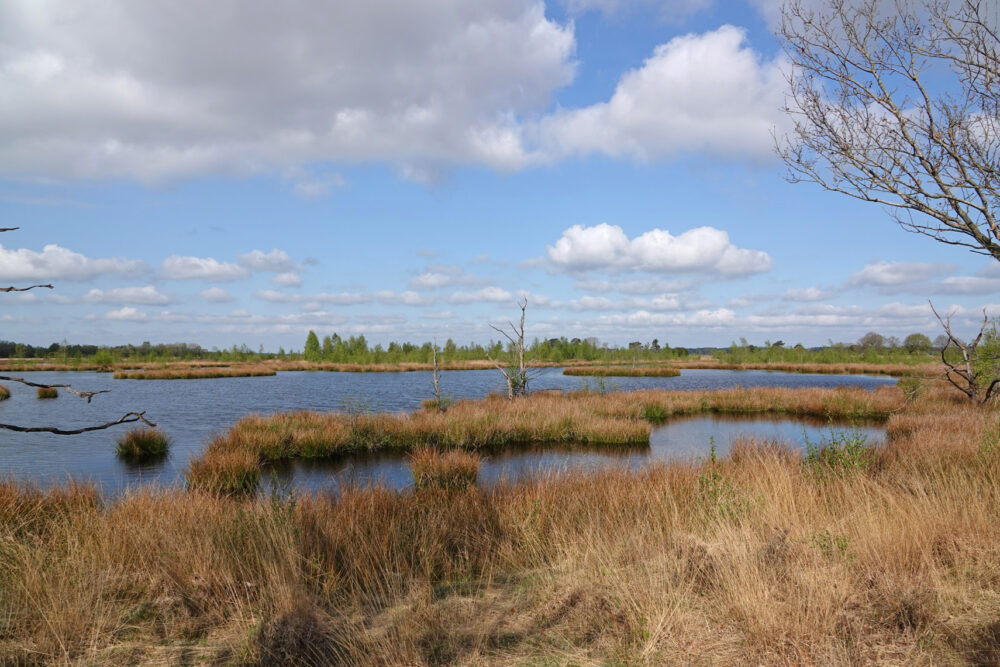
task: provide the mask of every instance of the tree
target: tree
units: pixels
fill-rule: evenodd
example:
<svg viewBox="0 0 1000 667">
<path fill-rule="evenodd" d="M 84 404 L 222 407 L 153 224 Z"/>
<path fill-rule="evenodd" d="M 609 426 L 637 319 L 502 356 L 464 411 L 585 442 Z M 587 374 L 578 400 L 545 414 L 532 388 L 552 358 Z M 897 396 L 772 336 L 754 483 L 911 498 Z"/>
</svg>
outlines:
<svg viewBox="0 0 1000 667">
<path fill-rule="evenodd" d="M 305 360 L 313 362 L 319 361 L 322 358 L 320 344 L 317 334 L 312 330 L 310 330 L 307 335 L 303 353 Z"/>
<path fill-rule="evenodd" d="M 951 384 L 964 393 L 975 403 L 986 403 L 999 393 L 1000 381 L 1000 336 L 996 324 L 990 325 L 984 309 L 984 319 L 977 336 L 969 342 L 965 342 L 954 334 L 951 328 L 951 315 L 942 318 L 931 305 L 932 310 L 944 329 L 948 338 L 947 342 L 941 349 L 941 359 L 946 368 L 945 377 Z M 953 364 L 948 358 L 947 351 L 953 345 L 961 355 L 961 361 Z"/>
<path fill-rule="evenodd" d="M 903 346 L 906 351 L 911 354 L 926 354 L 930 352 L 932 347 L 931 340 L 926 335 L 919 333 L 914 333 L 907 336 L 903 342 Z M 942 346 L 948 343 L 946 339 Z"/>
<path fill-rule="evenodd" d="M 831 0 L 825 8 L 815 12 L 800 0 L 793 0 L 784 6 L 778 36 L 791 63 L 788 76 L 789 94 L 786 110 L 795 124 L 789 136 L 777 138 L 777 151 L 789 169 L 789 180 L 811 182 L 858 199 L 884 205 L 902 228 L 1000 260 L 1000 53 L 1000 11 L 996 2 L 977 0 Z"/>
<path fill-rule="evenodd" d="M 518 304 L 521 311 L 520 324 L 516 327 L 513 322 L 508 322 L 512 335 L 502 328 L 491 324 L 490 326 L 508 340 L 514 360 L 505 366 L 494 355 L 486 354 L 502 374 L 507 384 L 508 398 L 512 400 L 517 396 L 524 396 L 528 394 L 529 371 L 525 362 L 524 330 L 527 299 L 523 298 Z"/>
<path fill-rule="evenodd" d="M 151 427 L 157 426 L 145 418 L 145 411 L 137 412 L 133 411 L 127 413 L 120 418 L 106 423 L 76 428 L 65 429 L 54 426 L 25 426 L 13 424 L 0 423 L 0 429 L 26 433 L 37 433 L 44 432 L 59 435 L 75 435 L 93 431 L 102 430 L 121 424 L 141 422 Z M 110 392 L 110 390 L 90 391 L 79 391 L 74 389 L 68 384 L 44 384 L 32 382 L 22 378 L 7 376 L 0 376 L 0 381 L 16 382 L 40 389 L 63 389 L 86 400 L 89 405 L 94 396 Z M 55 289 L 52 284 L 37 284 L 24 287 L 9 286 L 0 288 L 1 293 L 23 292 L 39 288 Z M 15 231 L 18 227 L 0 228 L 0 233 Z"/>
<path fill-rule="evenodd" d="M 882 349 L 885 345 L 885 338 L 881 335 L 875 332 L 868 332 L 859 339 L 857 344 L 864 349 Z"/>
</svg>

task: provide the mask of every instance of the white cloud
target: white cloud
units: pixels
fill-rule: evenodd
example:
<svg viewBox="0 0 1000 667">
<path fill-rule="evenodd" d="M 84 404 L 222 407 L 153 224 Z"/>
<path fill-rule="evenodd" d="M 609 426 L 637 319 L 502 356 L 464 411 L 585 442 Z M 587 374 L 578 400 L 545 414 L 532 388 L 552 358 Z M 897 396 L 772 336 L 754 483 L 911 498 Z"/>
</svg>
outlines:
<svg viewBox="0 0 1000 667">
<path fill-rule="evenodd" d="M 285 251 L 274 249 L 266 253 L 256 249 L 247 253 L 239 255 L 237 259 L 239 266 L 255 271 L 265 271 L 279 273 L 300 271 L 300 265 L 291 259 Z"/>
<path fill-rule="evenodd" d="M 443 0 L 431 3 L 385 0 L 360 3 L 316 3 L 294 0 L 277 11 L 268 3 L 208 3 L 184 0 L 163 4 L 110 0 L 82 11 L 72 3 L 13 0 L 0 7 L 0 87 L 4 92 L 4 110 L 0 124 L 0 174 L 19 177 L 130 178 L 150 182 L 211 172 L 283 171 L 291 166 L 336 161 L 374 161 L 396 163 L 403 170 L 431 172 L 439 165 L 478 163 L 502 169 L 520 168 L 530 159 L 522 147 L 517 116 L 545 109 L 554 91 L 573 80 L 575 43 L 572 25 L 562 26 L 546 18 L 544 4 L 535 0 Z M 317 195 L 335 181 L 303 179 L 295 189 L 304 196 Z"/>
<path fill-rule="evenodd" d="M 933 291 L 937 293 L 958 294 L 987 294 L 1000 292 L 1000 278 L 993 278 L 982 276 L 949 276 L 933 286 Z"/>
<path fill-rule="evenodd" d="M 172 255 L 163 261 L 161 269 L 162 277 L 166 279 L 178 280 L 197 279 L 209 281 L 220 282 L 237 280 L 249 277 L 250 271 L 245 267 L 230 263 L 219 261 L 213 258 L 201 258 L 197 257 Z"/>
<path fill-rule="evenodd" d="M 148 265 L 140 260 L 131 260 L 123 258 L 100 258 L 94 259 L 54 244 L 48 244 L 40 253 L 29 249 L 11 249 L 0 246 L 0 280 L 7 281 L 29 280 L 46 282 L 63 280 L 78 281 L 89 280 L 102 275 L 136 275 L 149 271 Z"/>
<path fill-rule="evenodd" d="M 502 288 L 491 286 L 472 292 L 458 291 L 452 294 L 448 301 L 454 304 L 463 304 L 481 302 L 513 302 L 516 298 L 514 294 Z"/>
<path fill-rule="evenodd" d="M 552 267 L 558 270 L 577 272 L 592 270 L 618 271 L 631 270 L 668 273 L 679 272 L 709 272 L 724 276 L 738 276 L 769 271 L 772 261 L 766 252 L 738 248 L 730 242 L 728 233 L 712 227 L 698 227 L 674 236 L 664 230 L 654 229 L 630 240 L 619 226 L 602 223 L 591 227 L 575 225 L 566 230 L 556 244 L 547 248 L 547 255 Z"/>
<path fill-rule="evenodd" d="M 429 290 L 447 286 L 452 284 L 455 280 L 455 276 L 432 272 L 426 272 L 411 279 L 409 284 L 412 289 L 419 290 Z"/>
<path fill-rule="evenodd" d="M 782 71 L 783 59 L 766 61 L 746 44 L 746 30 L 727 25 L 711 32 L 681 36 L 659 46 L 641 67 L 623 75 L 609 101 L 582 108 L 557 112 L 542 120 L 538 129 L 543 150 L 551 157 L 598 152 L 615 157 L 624 156 L 645 160 L 687 152 L 706 152 L 718 155 L 770 159 L 773 155 L 772 129 L 787 122 L 783 109 L 786 84 Z"/>
<path fill-rule="evenodd" d="M 209 303 L 223 303 L 235 300 L 233 296 L 224 290 L 214 287 L 199 292 L 200 297 Z"/>
<path fill-rule="evenodd" d="M 709 8 L 714 4 L 714 0 L 672 0 L 668 2 L 660 2 L 656 0 L 563 0 L 570 12 L 581 13 L 592 10 L 596 10 L 609 15 L 637 7 L 653 7 L 658 11 L 662 19 L 669 20 L 679 20 L 697 12 Z"/>
<path fill-rule="evenodd" d="M 302 283 L 302 279 L 300 275 L 294 272 L 287 272 L 285 273 L 281 273 L 272 278 L 270 282 L 276 285 L 286 287 L 299 287 Z"/>
<path fill-rule="evenodd" d="M 860 287 L 874 286 L 883 291 L 906 291 L 920 283 L 940 274 L 948 272 L 954 269 L 953 265 L 946 263 L 890 262 L 883 261 L 876 261 L 868 263 L 862 270 L 851 274 L 847 282 L 847 286 Z"/>
<path fill-rule="evenodd" d="M 615 291 L 625 294 L 639 295 L 673 293 L 685 291 L 691 289 L 693 285 L 692 281 L 682 280 L 667 281 L 657 278 L 649 278 L 645 279 L 608 281 L 604 280 L 588 280 L 580 281 L 575 284 L 576 289 L 590 292 L 605 293 Z"/>
<path fill-rule="evenodd" d="M 92 289 L 83 297 L 83 301 L 93 303 L 122 304 L 159 305 L 167 304 L 173 301 L 171 297 L 158 291 L 155 286 L 149 285 L 142 287 L 127 287 L 108 290 Z"/>
<path fill-rule="evenodd" d="M 836 295 L 836 291 L 832 290 L 826 290 L 815 287 L 809 287 L 807 288 L 798 288 L 786 290 L 782 297 L 786 301 L 802 302 L 817 301 L 828 299 Z"/>
<path fill-rule="evenodd" d="M 148 319 L 148 315 L 144 312 L 130 306 L 126 306 L 117 310 L 108 312 L 105 316 L 105 319 L 121 321 L 144 321 Z"/>
</svg>

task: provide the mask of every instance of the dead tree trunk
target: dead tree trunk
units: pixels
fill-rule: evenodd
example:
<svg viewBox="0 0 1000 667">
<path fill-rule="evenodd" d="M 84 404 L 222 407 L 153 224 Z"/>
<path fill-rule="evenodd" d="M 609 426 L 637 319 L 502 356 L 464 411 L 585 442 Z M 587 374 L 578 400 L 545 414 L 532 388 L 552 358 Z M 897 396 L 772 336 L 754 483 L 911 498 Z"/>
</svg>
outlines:
<svg viewBox="0 0 1000 667">
<path fill-rule="evenodd" d="M 507 339 L 511 346 L 517 362 L 504 367 L 499 361 L 487 355 L 504 377 L 507 384 L 508 398 L 512 400 L 515 396 L 523 396 L 528 394 L 528 370 L 525 363 L 524 333 L 527 299 L 523 297 L 519 304 L 521 314 L 519 326 L 515 326 L 512 322 L 507 322 L 513 335 L 509 334 L 503 328 L 492 325 L 490 326 Z"/>
<path fill-rule="evenodd" d="M 984 310 L 984 319 L 977 336 L 970 343 L 965 343 L 951 331 L 951 314 L 944 319 L 930 303 L 932 311 L 944 329 L 948 341 L 941 350 L 941 359 L 946 368 L 945 378 L 972 401 L 976 403 L 987 403 L 995 394 L 1000 381 L 995 373 L 984 372 L 982 366 L 984 362 L 996 360 L 982 358 L 980 346 L 989 321 Z M 946 351 L 953 345 L 961 352 L 962 360 L 959 364 L 953 364 L 947 358 Z"/>
</svg>

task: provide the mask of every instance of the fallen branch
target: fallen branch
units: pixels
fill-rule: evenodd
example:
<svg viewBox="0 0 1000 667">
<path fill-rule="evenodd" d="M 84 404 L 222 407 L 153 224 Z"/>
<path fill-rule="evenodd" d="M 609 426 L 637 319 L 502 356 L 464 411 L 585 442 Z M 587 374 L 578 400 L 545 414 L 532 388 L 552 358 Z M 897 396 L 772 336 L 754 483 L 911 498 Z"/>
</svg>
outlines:
<svg viewBox="0 0 1000 667">
<path fill-rule="evenodd" d="M 77 429 L 62 429 L 55 427 L 48 426 L 34 427 L 26 427 L 0 423 L 0 429 L 26 433 L 30 433 L 45 432 L 60 435 L 75 435 L 92 431 L 103 430 L 121 424 L 132 423 L 140 421 L 151 427 L 157 426 L 144 417 L 145 411 L 140 412 L 130 412 L 117 420 L 99 425 L 84 427 Z"/>
<path fill-rule="evenodd" d="M 64 384 L 44 384 L 36 383 L 20 378 L 5 376 L 0 376 L 0 380 L 5 381 L 18 382 L 32 387 L 41 388 L 59 388 L 64 389 L 82 398 L 86 398 L 89 404 L 93 396 L 105 393 L 110 393 L 111 390 L 87 391 L 78 391 L 73 389 L 70 385 Z"/>
<path fill-rule="evenodd" d="M 13 292 L 25 292 L 37 288 L 43 288 L 54 289 L 54 286 L 50 284 L 39 284 L 21 288 L 12 286 L 0 288 L 0 292 L 6 293 Z"/>
</svg>

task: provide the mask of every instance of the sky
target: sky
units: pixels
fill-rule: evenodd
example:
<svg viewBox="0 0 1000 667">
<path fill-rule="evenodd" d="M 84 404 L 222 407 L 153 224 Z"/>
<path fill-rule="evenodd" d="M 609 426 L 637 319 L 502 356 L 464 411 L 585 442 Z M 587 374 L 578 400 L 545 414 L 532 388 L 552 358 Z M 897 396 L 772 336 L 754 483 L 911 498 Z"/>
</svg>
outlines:
<svg viewBox="0 0 1000 667">
<path fill-rule="evenodd" d="M 0 286 L 52 283 L 55 289 L 1 294 L 0 338 L 37 345 L 195 342 L 205 347 L 302 348 L 306 333 L 364 335 L 372 342 L 485 342 L 497 336 L 490 326 L 518 316 L 517 300 L 527 298 L 527 338 L 594 337 L 615 345 L 635 340 L 688 347 L 724 346 L 739 338 L 811 345 L 856 340 L 868 331 L 897 336 L 941 333 L 927 303 L 953 315 L 957 333 L 972 333 L 984 314 L 1000 315 L 1000 263 L 901 229 L 880 207 L 786 180 L 786 169 L 774 152 L 774 138 L 787 131 L 785 61 L 774 35 L 781 0 L 480 0 L 371 0 L 367 2 L 133 0 L 6 0 L 0 4 L 0 227 L 20 227 L 0 235 Z"/>
</svg>

